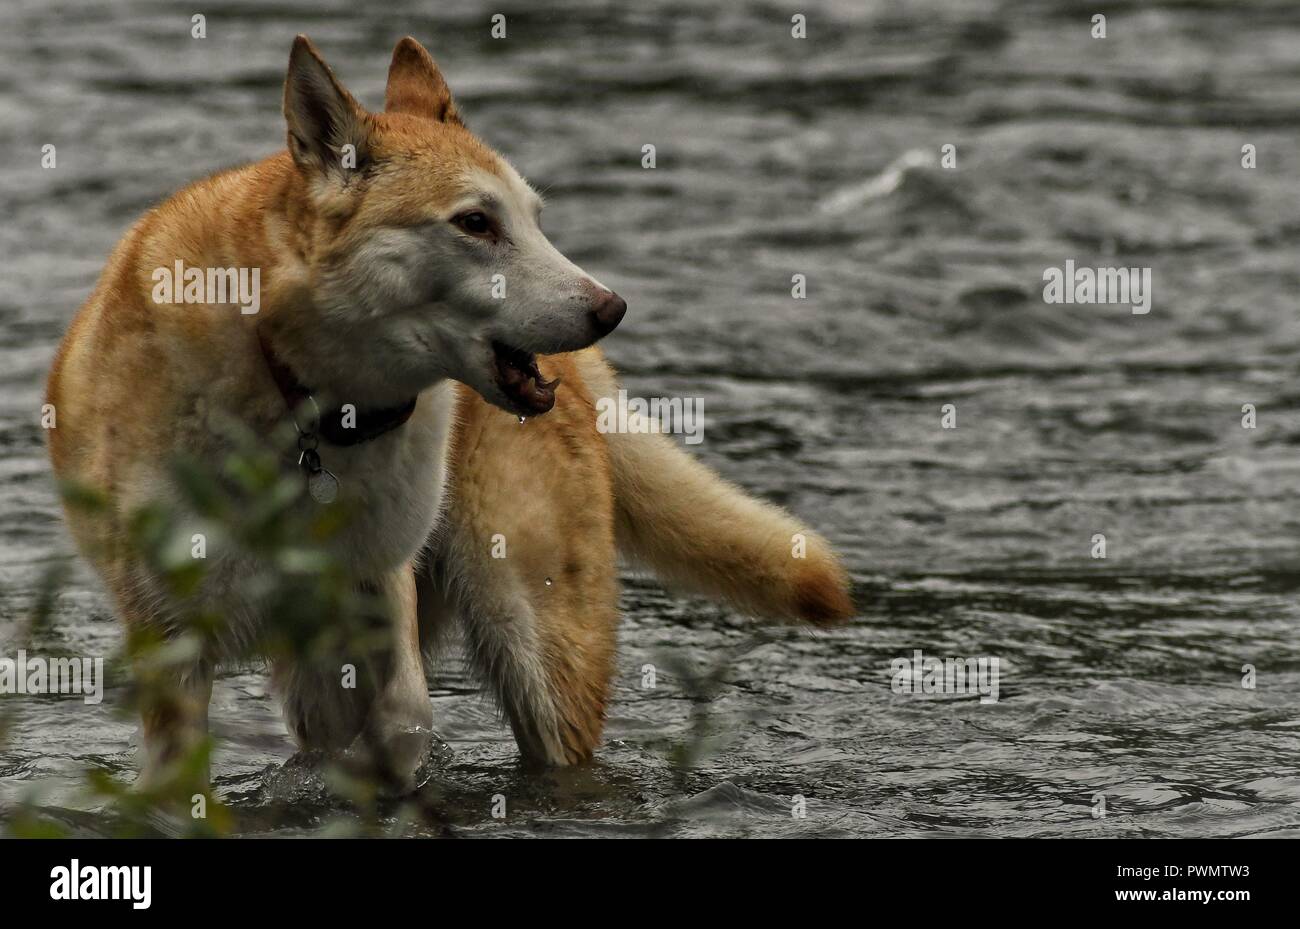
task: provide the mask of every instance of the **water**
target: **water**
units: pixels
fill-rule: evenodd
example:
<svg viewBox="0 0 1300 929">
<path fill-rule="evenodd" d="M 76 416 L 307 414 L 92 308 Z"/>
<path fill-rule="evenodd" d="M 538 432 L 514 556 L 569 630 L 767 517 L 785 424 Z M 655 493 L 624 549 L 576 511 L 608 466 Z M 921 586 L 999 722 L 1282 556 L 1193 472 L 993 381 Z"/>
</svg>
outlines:
<svg viewBox="0 0 1300 929">
<path fill-rule="evenodd" d="M 591 767 L 536 776 L 518 770 L 510 735 L 454 655 L 430 685 L 439 732 L 449 748 L 432 777 L 456 833 L 476 835 L 1300 836 L 1299 390 L 1292 379 L 1300 353 L 1299 13 L 1291 2 L 1110 3 L 1107 39 L 1089 37 L 1092 6 L 1065 2 L 808 3 L 809 40 L 789 39 L 789 13 L 767 4 L 561 3 L 545 14 L 508 10 L 508 40 L 487 37 L 492 3 L 378 5 L 297 0 L 207 5 L 208 39 L 190 39 L 188 14 L 169 4 L 9 0 L 0 16 L 3 277 L 0 286 L 0 612 L 8 630 L 27 612 L 45 564 L 67 546 L 37 424 L 41 386 L 54 346 L 116 240 L 136 215 L 193 177 L 271 152 L 282 139 L 280 84 L 292 34 L 306 31 L 362 101 L 377 106 L 391 44 L 409 31 L 430 45 L 474 127 L 548 192 L 547 228 L 561 249 L 629 299 L 630 314 L 606 347 L 633 395 L 705 397 L 705 441 L 693 451 L 734 481 L 801 514 L 838 544 L 852 570 L 862 617 L 828 634 L 781 628 L 755 641 L 751 622 L 710 604 L 667 596 L 651 581 L 627 579 L 618 673 L 605 745 Z M 228 673 L 214 693 L 215 783 L 246 834 L 302 834 L 345 814 L 308 770 L 280 767 L 292 753 L 264 674 Z M 136 722 L 114 712 L 122 681 L 94 708 L 73 698 L 22 700 L 0 756 L 0 803 L 40 788 L 42 804 L 82 832 L 105 827 L 76 789 L 88 764 L 131 775 Z M 936 657 L 997 655 L 1003 664 L 1000 702 L 893 694 L 888 663 L 919 648 Z M 1044 305 L 1041 274 L 1065 262 L 1150 267 L 1156 284 L 1149 316 L 1120 307 Z M 110 655 L 120 639 L 103 594 L 81 566 L 34 649 Z M 689 733 L 691 702 L 672 662 L 698 666 L 737 654 L 710 711 L 726 737 L 680 782 L 668 754 Z M 40 146 L 57 145 L 58 169 L 39 169 Z M 807 300 L 789 298 L 794 273 L 807 275 Z M 956 145 L 957 171 L 937 164 L 944 143 Z M 1256 404 L 1258 429 L 1242 429 L 1242 404 Z M 956 405 L 957 429 L 940 429 L 940 408 Z M 1107 559 L 1089 557 L 1095 533 L 1107 536 Z M 645 143 L 657 145 L 657 169 L 640 168 Z M 1240 167 L 1245 143 L 1257 146 L 1258 169 Z M 641 688 L 644 663 L 660 669 L 656 688 Z M 491 817 L 493 795 L 507 797 L 507 818 Z M 807 818 L 791 816 L 792 796 L 806 797 Z M 1257 688 L 1241 687 L 1245 664 L 1256 667 Z"/>
</svg>

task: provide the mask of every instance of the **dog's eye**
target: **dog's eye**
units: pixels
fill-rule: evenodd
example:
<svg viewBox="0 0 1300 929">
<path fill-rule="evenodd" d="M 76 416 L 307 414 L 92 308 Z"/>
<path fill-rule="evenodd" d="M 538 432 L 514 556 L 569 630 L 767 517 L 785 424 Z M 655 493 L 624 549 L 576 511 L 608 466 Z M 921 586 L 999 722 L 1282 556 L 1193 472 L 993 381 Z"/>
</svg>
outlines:
<svg viewBox="0 0 1300 929">
<path fill-rule="evenodd" d="M 493 233 L 493 226 L 491 221 L 484 213 L 477 211 L 471 211 L 457 216 L 452 220 L 459 228 L 471 235 L 479 237 L 490 237 Z"/>
</svg>

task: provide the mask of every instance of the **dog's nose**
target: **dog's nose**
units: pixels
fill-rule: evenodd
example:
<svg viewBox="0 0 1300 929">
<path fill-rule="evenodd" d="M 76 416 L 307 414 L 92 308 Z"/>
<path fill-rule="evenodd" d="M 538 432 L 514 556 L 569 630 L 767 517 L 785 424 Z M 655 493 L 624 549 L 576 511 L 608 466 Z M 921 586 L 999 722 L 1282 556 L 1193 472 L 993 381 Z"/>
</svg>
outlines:
<svg viewBox="0 0 1300 929">
<path fill-rule="evenodd" d="M 607 291 L 599 300 L 592 311 L 593 324 L 600 336 L 606 335 L 614 330 L 619 324 L 626 313 L 627 307 L 625 300 L 612 291 Z"/>
</svg>

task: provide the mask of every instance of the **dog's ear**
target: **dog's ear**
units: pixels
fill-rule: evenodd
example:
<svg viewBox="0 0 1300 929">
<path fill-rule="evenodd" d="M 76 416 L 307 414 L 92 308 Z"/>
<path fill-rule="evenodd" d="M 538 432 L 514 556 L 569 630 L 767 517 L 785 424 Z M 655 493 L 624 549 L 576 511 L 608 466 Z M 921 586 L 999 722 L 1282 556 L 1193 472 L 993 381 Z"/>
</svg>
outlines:
<svg viewBox="0 0 1300 929">
<path fill-rule="evenodd" d="M 388 112 L 400 112 L 426 117 L 435 121 L 463 125 L 449 88 L 438 67 L 426 49 L 410 35 L 399 41 L 395 47 L 388 75 L 384 108 Z"/>
<path fill-rule="evenodd" d="M 283 109 L 288 129 L 288 146 L 294 160 L 302 170 L 319 171 L 345 176 L 348 172 L 362 167 L 369 159 L 367 113 L 336 78 L 307 37 L 299 34 L 293 43 L 285 85 Z"/>
</svg>

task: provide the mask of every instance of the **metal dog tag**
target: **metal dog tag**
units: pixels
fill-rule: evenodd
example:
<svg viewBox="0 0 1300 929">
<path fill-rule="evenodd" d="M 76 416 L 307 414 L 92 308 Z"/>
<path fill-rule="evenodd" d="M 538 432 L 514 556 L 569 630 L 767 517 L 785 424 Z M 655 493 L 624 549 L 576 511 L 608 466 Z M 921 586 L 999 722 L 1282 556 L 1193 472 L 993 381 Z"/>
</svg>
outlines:
<svg viewBox="0 0 1300 929">
<path fill-rule="evenodd" d="M 317 503 L 326 504 L 332 503 L 337 497 L 339 482 L 335 475 L 322 465 L 319 454 L 316 450 L 316 440 L 313 435 L 305 434 L 299 438 L 299 445 L 302 450 L 298 462 L 299 467 L 307 474 L 307 485 L 309 494 Z"/>
<path fill-rule="evenodd" d="M 330 504 L 337 498 L 339 483 L 334 474 L 323 467 L 308 476 L 308 491 L 313 500 L 321 504 Z"/>
</svg>

